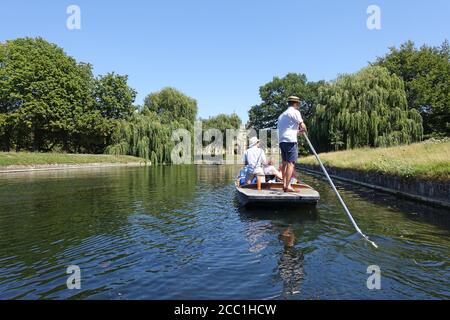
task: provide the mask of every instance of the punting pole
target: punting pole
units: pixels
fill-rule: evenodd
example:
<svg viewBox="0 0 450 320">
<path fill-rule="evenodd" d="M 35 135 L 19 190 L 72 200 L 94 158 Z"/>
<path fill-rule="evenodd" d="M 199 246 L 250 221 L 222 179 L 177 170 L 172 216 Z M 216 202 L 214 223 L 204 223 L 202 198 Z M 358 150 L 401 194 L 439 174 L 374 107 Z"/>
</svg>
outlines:
<svg viewBox="0 0 450 320">
<path fill-rule="evenodd" d="M 356 223 L 345 203 L 340 195 L 333 182 L 328 173 L 321 160 L 319 156 L 315 150 L 306 133 L 307 132 L 303 132 L 304 136 L 311 150 L 315 156 L 321 168 L 329 182 L 341 204 L 357 232 L 367 241 L 371 244 L 376 248 L 378 248 L 378 247 L 375 242 L 371 241 L 361 230 Z"/>
</svg>

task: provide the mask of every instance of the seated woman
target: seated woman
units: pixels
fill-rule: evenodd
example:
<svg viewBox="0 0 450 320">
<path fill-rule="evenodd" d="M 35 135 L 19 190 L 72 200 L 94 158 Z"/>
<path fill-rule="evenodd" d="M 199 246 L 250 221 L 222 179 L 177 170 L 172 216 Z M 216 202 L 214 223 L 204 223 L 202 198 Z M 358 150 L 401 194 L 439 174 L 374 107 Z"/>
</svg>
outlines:
<svg viewBox="0 0 450 320">
<path fill-rule="evenodd" d="M 274 160 L 270 159 L 269 160 L 265 166 L 264 167 L 264 174 L 267 175 L 273 175 L 280 180 L 282 180 L 283 179 L 281 171 L 277 170 L 274 166 L 273 161 Z"/>
<path fill-rule="evenodd" d="M 247 184 L 251 184 L 255 176 L 261 176 L 263 181 L 261 182 L 265 182 L 264 175 L 263 165 L 267 163 L 264 150 L 259 147 L 260 140 L 256 137 L 252 137 L 249 141 L 249 148 L 245 151 L 244 158 L 244 162 L 246 166 L 247 170 L 246 180 Z"/>
</svg>

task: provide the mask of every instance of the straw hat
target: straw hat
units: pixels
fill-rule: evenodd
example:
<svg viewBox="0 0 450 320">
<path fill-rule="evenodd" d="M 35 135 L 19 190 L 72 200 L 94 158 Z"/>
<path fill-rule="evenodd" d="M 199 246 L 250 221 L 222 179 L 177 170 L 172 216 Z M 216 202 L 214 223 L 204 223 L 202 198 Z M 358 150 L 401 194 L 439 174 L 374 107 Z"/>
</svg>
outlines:
<svg viewBox="0 0 450 320">
<path fill-rule="evenodd" d="M 288 102 L 300 102 L 300 98 L 296 96 L 291 96 L 288 98 Z"/>
<path fill-rule="evenodd" d="M 249 148 L 250 148 L 258 144 L 260 141 L 255 135 L 253 138 L 252 136 L 249 140 Z"/>
</svg>

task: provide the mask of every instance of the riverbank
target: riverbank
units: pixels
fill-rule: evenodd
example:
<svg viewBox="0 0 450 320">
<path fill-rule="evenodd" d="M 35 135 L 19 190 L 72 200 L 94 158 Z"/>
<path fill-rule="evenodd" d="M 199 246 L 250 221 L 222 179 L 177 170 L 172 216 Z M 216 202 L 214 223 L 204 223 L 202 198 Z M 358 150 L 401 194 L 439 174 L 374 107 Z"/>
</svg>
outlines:
<svg viewBox="0 0 450 320">
<path fill-rule="evenodd" d="M 422 201 L 441 206 L 450 207 L 450 141 L 428 141 L 422 143 L 388 148 L 368 149 L 368 148 L 321 154 L 321 159 L 333 177 L 366 186 L 383 191 L 392 193 L 412 199 Z M 298 164 L 299 168 L 314 173 L 322 173 L 314 157 L 310 156 L 306 158 L 301 158 Z"/>
<path fill-rule="evenodd" d="M 13 152 L 0 152 L 0 173 L 7 173 L 33 171 L 56 170 L 62 170 L 86 168 L 106 167 L 127 166 L 141 166 L 150 165 L 150 162 L 146 162 L 142 159 L 137 157 L 129 156 L 98 155 L 84 154 L 41 153 Z"/>
</svg>

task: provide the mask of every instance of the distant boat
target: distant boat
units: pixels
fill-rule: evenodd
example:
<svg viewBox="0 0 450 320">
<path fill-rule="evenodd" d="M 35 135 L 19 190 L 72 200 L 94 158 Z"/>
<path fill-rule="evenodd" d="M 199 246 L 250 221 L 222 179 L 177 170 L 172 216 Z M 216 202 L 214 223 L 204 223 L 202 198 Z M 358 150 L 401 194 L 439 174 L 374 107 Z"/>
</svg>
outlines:
<svg viewBox="0 0 450 320">
<path fill-rule="evenodd" d="M 316 205 L 320 199 L 320 194 L 312 187 L 306 184 L 292 184 L 292 187 L 298 192 L 283 192 L 283 184 L 279 182 L 269 183 L 261 183 L 261 190 L 258 190 L 257 184 L 251 184 L 240 186 L 239 178 L 235 183 L 237 193 L 240 203 L 244 206 L 268 205 L 287 206 Z"/>
</svg>

